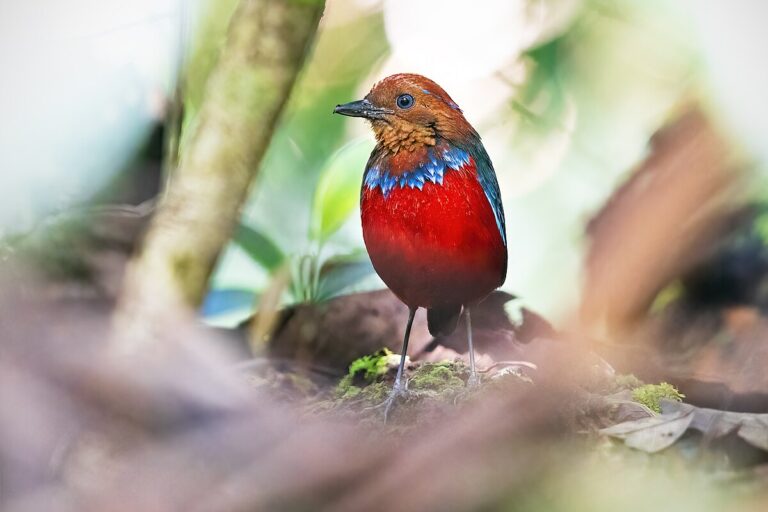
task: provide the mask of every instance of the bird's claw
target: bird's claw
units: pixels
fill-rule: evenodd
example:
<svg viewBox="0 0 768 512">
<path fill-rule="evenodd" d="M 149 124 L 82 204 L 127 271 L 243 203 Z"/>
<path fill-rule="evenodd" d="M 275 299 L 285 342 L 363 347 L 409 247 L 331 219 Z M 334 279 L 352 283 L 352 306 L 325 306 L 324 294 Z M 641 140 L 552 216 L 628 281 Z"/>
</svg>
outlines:
<svg viewBox="0 0 768 512">
<path fill-rule="evenodd" d="M 459 391 L 455 396 L 453 401 L 454 405 L 458 405 L 462 401 L 467 399 L 472 396 L 474 391 L 478 390 L 480 386 L 480 376 L 476 373 L 471 373 L 467 380 L 466 384 L 464 389 Z"/>
<path fill-rule="evenodd" d="M 384 409 L 384 413 L 383 415 L 385 424 L 388 421 L 389 414 L 398 398 L 403 398 L 407 395 L 407 391 L 404 386 L 395 386 L 390 392 L 386 399 L 382 402 L 374 406 L 369 408 L 368 410 Z"/>
</svg>

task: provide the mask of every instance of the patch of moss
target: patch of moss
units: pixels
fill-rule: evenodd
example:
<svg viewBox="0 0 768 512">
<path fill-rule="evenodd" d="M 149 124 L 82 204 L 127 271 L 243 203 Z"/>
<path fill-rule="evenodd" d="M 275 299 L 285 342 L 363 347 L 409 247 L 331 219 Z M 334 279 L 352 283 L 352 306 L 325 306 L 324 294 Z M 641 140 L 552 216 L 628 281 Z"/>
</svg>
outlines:
<svg viewBox="0 0 768 512">
<path fill-rule="evenodd" d="M 336 399 L 344 400 L 358 398 L 364 398 L 372 401 L 380 398 L 385 399 L 388 387 L 384 382 L 376 382 L 389 371 L 388 359 L 393 353 L 385 348 L 375 353 L 358 358 L 350 364 L 348 374 L 342 378 L 335 388 L 334 395 Z"/>
<path fill-rule="evenodd" d="M 348 375 L 353 378 L 360 375 L 368 382 L 373 382 L 379 377 L 387 373 L 388 369 L 388 362 L 389 356 L 393 354 L 389 349 L 385 348 L 373 354 L 364 356 L 353 361 L 350 365 Z"/>
<path fill-rule="evenodd" d="M 686 396 L 682 394 L 673 386 L 665 381 L 659 384 L 651 384 L 645 385 L 635 388 L 632 392 L 632 396 L 633 400 L 647 407 L 657 413 L 661 413 L 661 405 L 660 403 L 663 398 L 680 402 Z"/>
<path fill-rule="evenodd" d="M 368 385 L 361 390 L 360 396 L 369 402 L 377 404 L 383 402 L 389 394 L 392 388 L 391 384 L 382 381 Z"/>
<path fill-rule="evenodd" d="M 394 422 L 411 428 L 423 421 L 437 417 L 456 405 L 457 401 L 464 395 L 468 395 L 465 382 L 469 372 L 466 364 L 460 361 L 454 362 L 417 363 L 409 367 L 404 377 L 407 382 L 407 392 L 397 400 L 391 418 Z M 376 406 L 384 403 L 392 390 L 393 383 L 391 378 L 393 357 L 388 351 L 383 351 L 375 355 L 362 358 L 352 365 L 349 372 L 336 386 L 333 398 L 333 407 L 337 410 L 341 409 L 366 421 L 373 418 L 379 424 L 384 410 Z M 365 380 L 366 372 L 373 382 Z M 383 374 L 378 374 L 379 368 L 383 368 Z M 384 365 L 376 360 L 384 360 Z M 388 356 L 389 364 L 385 363 Z"/>
<path fill-rule="evenodd" d="M 438 392 L 458 390 L 465 388 L 465 382 L 460 376 L 467 372 L 464 364 L 459 362 L 440 362 L 438 363 L 425 363 L 416 370 L 409 381 L 409 390 L 416 391 L 433 391 Z"/>
<path fill-rule="evenodd" d="M 352 375 L 346 375 L 339 383 L 336 387 L 334 393 L 334 398 L 341 401 L 361 398 L 372 403 L 380 402 L 385 400 L 391 388 L 391 384 L 383 381 L 373 383 L 363 386 L 355 385 Z"/>
</svg>

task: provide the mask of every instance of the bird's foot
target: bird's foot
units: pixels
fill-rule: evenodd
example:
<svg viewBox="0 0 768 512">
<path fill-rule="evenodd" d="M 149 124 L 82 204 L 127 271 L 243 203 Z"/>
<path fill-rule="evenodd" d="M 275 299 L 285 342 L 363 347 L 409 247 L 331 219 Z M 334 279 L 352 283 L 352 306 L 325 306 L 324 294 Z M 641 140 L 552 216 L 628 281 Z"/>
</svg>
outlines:
<svg viewBox="0 0 768 512">
<path fill-rule="evenodd" d="M 469 377 L 466 383 L 466 387 L 473 390 L 479 388 L 480 384 L 480 378 L 477 372 L 472 372 Z"/>
<path fill-rule="evenodd" d="M 405 398 L 408 393 L 406 387 L 401 384 L 397 383 L 393 387 L 386 399 L 379 404 L 370 408 L 370 410 L 381 409 L 384 411 L 383 415 L 385 424 L 387 422 L 390 413 L 398 399 L 399 398 Z"/>
<path fill-rule="evenodd" d="M 454 398 L 453 405 L 458 405 L 459 403 L 468 399 L 472 397 L 474 393 L 473 392 L 479 389 L 480 385 L 480 376 L 476 373 L 471 373 L 467 380 L 465 387 L 463 390 L 458 391 Z"/>
</svg>

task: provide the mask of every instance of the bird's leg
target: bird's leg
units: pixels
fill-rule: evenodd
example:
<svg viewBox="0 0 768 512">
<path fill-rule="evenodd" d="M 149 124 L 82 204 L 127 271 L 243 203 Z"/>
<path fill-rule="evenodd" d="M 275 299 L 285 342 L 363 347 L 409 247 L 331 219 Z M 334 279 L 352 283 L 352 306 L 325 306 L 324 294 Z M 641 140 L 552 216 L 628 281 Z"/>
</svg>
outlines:
<svg viewBox="0 0 768 512">
<path fill-rule="evenodd" d="M 409 339 L 412 325 L 417 308 L 411 308 L 406 328 L 401 352 L 401 356 L 398 369 L 393 387 L 387 399 L 381 404 L 384 408 L 384 420 L 386 421 L 389 413 L 397 398 L 405 395 L 406 390 L 403 381 L 403 374 Z"/>
<path fill-rule="evenodd" d="M 466 316 L 467 332 L 468 346 L 470 365 L 470 375 L 467 381 L 467 387 L 474 388 L 478 386 L 480 382 L 476 369 L 475 362 L 475 357 L 473 343 L 473 339 L 470 308 L 466 306 Z"/>
</svg>

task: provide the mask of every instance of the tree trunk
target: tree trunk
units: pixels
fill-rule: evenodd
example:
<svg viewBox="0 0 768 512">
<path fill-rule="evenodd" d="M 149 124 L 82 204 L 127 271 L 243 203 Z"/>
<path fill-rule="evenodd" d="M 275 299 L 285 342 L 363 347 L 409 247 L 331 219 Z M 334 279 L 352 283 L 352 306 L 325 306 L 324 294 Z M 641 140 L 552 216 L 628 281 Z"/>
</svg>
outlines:
<svg viewBox="0 0 768 512">
<path fill-rule="evenodd" d="M 129 266 L 115 320 L 114 346 L 121 352 L 130 352 L 156 340 L 171 316 L 193 311 L 204 297 L 209 276 L 222 249 L 230 238 L 271 137 L 275 124 L 292 88 L 323 10 L 322 0 L 242 0 L 231 20 L 226 41 L 219 60 L 209 79 L 192 137 L 153 219 L 141 250 Z"/>
</svg>

